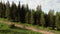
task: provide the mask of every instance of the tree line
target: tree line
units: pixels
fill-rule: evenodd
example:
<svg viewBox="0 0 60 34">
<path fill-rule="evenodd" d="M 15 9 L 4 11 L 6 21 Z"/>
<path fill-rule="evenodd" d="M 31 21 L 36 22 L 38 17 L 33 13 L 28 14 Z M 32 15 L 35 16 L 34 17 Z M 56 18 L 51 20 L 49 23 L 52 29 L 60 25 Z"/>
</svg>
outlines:
<svg viewBox="0 0 60 34">
<path fill-rule="evenodd" d="M 18 7 L 13 1 L 11 6 L 9 2 L 9 0 L 6 4 L 1 2 L 0 3 L 0 18 L 7 18 L 9 20 L 16 22 L 26 23 L 30 24 L 37 25 L 45 27 L 52 27 L 52 29 L 58 28 L 56 29 L 59 30 L 60 30 L 60 12 L 56 12 L 56 15 L 54 15 L 54 10 L 49 10 L 48 14 L 45 14 L 41 8 L 41 5 L 38 5 L 36 9 L 37 10 L 29 9 L 28 4 L 25 5 L 27 6 L 23 5 L 21 7 L 20 1 L 18 5 Z"/>
</svg>

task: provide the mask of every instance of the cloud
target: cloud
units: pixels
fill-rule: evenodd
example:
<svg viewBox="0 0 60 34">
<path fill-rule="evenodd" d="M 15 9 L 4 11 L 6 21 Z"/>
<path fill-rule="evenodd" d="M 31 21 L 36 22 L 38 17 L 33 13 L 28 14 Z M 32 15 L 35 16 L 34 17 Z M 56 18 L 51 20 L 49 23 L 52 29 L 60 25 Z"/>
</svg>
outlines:
<svg viewBox="0 0 60 34">
<path fill-rule="evenodd" d="M 42 1 L 44 0 L 41 1 L 42 3 L 41 2 L 42 8 L 44 11 L 44 13 L 45 11 L 47 14 L 50 9 L 54 9 L 56 11 L 54 12 L 59 11 L 60 11 L 60 2 L 59 4 L 60 0 L 46 0 Z"/>
<path fill-rule="evenodd" d="M 59 11 L 60 11 L 60 0 L 14 0 L 9 0 L 10 3 L 12 3 L 12 1 L 14 1 L 17 5 L 19 1 L 22 3 L 20 4 L 28 4 L 29 6 L 29 8 L 34 9 L 36 9 L 37 5 L 42 5 L 42 9 L 45 13 L 49 13 L 47 12 L 51 9 L 54 9 L 56 11 L 54 12 Z M 6 2 L 7 0 L 4 1 Z"/>
</svg>

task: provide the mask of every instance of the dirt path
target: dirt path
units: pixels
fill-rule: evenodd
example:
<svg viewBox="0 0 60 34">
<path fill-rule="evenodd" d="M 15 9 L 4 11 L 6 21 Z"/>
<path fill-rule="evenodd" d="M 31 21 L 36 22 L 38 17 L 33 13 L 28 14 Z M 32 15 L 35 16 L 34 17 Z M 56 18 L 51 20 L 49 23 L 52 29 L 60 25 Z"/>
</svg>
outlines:
<svg viewBox="0 0 60 34">
<path fill-rule="evenodd" d="M 50 31 L 40 30 L 33 27 L 27 26 L 29 27 L 25 26 L 24 26 L 16 24 L 14 25 L 19 27 L 23 26 L 22 27 L 33 31 L 40 32 L 44 34 L 55 34 L 51 32 Z"/>
<path fill-rule="evenodd" d="M 52 32 L 44 30 L 40 30 L 33 27 L 27 26 L 21 25 L 23 24 L 18 24 L 14 23 L 16 27 L 18 27 L 28 29 L 33 31 L 40 32 L 44 34 L 55 34 Z M 5 21 L 1 21 L 0 19 L 0 23 L 5 23 L 9 25 L 13 24 L 11 23 L 13 22 Z"/>
<path fill-rule="evenodd" d="M 26 27 L 29 29 L 33 31 L 40 32 L 44 34 L 54 34 L 54 33 L 43 30 L 36 29 L 32 27 Z"/>
</svg>

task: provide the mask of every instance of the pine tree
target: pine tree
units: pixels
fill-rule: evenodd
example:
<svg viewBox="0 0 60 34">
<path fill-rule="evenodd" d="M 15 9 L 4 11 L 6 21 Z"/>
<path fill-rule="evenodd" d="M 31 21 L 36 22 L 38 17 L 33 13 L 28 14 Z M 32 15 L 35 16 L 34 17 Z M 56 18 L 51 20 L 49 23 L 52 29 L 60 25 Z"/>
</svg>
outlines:
<svg viewBox="0 0 60 34">
<path fill-rule="evenodd" d="M 40 22 L 42 26 L 45 26 L 45 22 L 44 13 L 41 13 L 41 15 Z"/>
<path fill-rule="evenodd" d="M 25 23 L 28 23 L 28 11 L 25 16 Z"/>
<path fill-rule="evenodd" d="M 38 16 L 36 12 L 34 12 L 33 17 L 34 21 L 34 25 L 37 25 L 37 16 Z"/>
<path fill-rule="evenodd" d="M 9 0 L 6 4 L 6 15 L 7 19 L 11 20 L 9 19 L 11 19 L 10 16 L 10 7 Z"/>
<path fill-rule="evenodd" d="M 3 6 L 2 0 L 0 3 L 0 17 L 2 18 Z"/>
<path fill-rule="evenodd" d="M 41 5 L 39 6 L 37 6 L 37 12 L 36 10 L 37 20 L 37 24 L 40 25 L 41 25 L 40 18 L 41 20 L 41 14 L 42 12 Z"/>
<path fill-rule="evenodd" d="M 34 14 L 32 10 L 31 13 L 31 24 L 35 23 L 34 22 L 33 14 Z"/>
<path fill-rule="evenodd" d="M 33 24 L 33 13 L 30 11 L 28 14 L 28 22 L 29 24 Z"/>
<path fill-rule="evenodd" d="M 5 3 L 3 3 L 2 14 L 2 16 L 0 17 L 5 18 L 6 7 Z"/>
<path fill-rule="evenodd" d="M 11 12 L 11 18 L 13 21 L 17 21 L 17 7 L 15 3 L 13 2 L 12 1 Z"/>
<path fill-rule="evenodd" d="M 56 12 L 56 17 L 55 22 L 57 23 L 55 23 L 57 30 L 60 30 L 60 12 Z"/>
<path fill-rule="evenodd" d="M 34 19 L 33 24 L 36 25 L 37 25 L 37 15 L 35 10 L 32 10 L 33 16 L 33 21 Z"/>
<path fill-rule="evenodd" d="M 48 27 L 48 14 L 44 14 L 45 22 L 45 27 Z"/>
<path fill-rule="evenodd" d="M 20 19 L 22 23 L 25 23 L 25 17 L 27 13 L 26 11 L 26 7 L 23 5 L 22 4 L 20 15 Z"/>
<path fill-rule="evenodd" d="M 50 10 L 48 14 L 49 23 L 47 24 L 51 27 L 52 27 L 53 30 L 55 25 L 54 26 L 55 22 L 54 24 L 54 10 Z"/>
<path fill-rule="evenodd" d="M 28 23 L 28 18 L 29 10 L 28 3 L 25 8 L 25 23 Z"/>
<path fill-rule="evenodd" d="M 20 21 L 20 10 L 21 12 L 20 2 L 19 2 L 17 10 L 17 21 L 21 22 Z"/>
</svg>

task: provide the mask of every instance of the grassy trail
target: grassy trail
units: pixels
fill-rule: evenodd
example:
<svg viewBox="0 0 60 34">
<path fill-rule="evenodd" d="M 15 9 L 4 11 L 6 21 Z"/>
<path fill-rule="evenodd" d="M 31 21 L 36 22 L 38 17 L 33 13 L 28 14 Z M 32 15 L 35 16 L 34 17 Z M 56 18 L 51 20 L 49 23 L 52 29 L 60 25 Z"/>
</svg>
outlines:
<svg viewBox="0 0 60 34">
<path fill-rule="evenodd" d="M 13 22 L 7 21 L 0 20 L 0 23 L 5 23 L 9 25 L 13 24 L 17 27 L 23 28 L 34 31 L 43 33 L 44 34 L 55 34 L 52 32 L 44 30 L 40 30 L 35 28 L 31 26 L 25 26 L 22 24 L 18 24 Z"/>
</svg>

